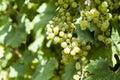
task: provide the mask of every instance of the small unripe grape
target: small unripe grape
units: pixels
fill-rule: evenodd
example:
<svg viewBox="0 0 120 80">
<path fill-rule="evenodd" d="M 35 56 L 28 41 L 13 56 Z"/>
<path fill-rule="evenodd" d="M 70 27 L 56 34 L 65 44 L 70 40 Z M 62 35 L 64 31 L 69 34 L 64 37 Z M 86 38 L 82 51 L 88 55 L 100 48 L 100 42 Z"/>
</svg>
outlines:
<svg viewBox="0 0 120 80">
<path fill-rule="evenodd" d="M 70 28 L 74 29 L 75 27 L 76 26 L 72 23 L 70 26 Z"/>
<path fill-rule="evenodd" d="M 91 9 L 90 12 L 91 13 L 93 18 L 99 17 L 100 14 L 99 11 L 98 11 L 95 9 Z"/>
<path fill-rule="evenodd" d="M 106 44 L 110 44 L 111 43 L 111 39 L 109 38 L 108 37 L 105 41 Z"/>
<path fill-rule="evenodd" d="M 70 39 L 66 39 L 66 42 L 69 43 L 72 41 Z"/>
<path fill-rule="evenodd" d="M 66 19 L 68 20 L 66 21 L 70 21 L 71 19 L 71 17 L 69 15 Z"/>
<path fill-rule="evenodd" d="M 51 28 L 51 25 L 49 24 L 46 25 L 47 28 Z"/>
<path fill-rule="evenodd" d="M 55 36 L 54 33 L 49 33 L 48 36 L 49 39 L 54 39 Z"/>
<path fill-rule="evenodd" d="M 75 80 L 79 80 L 80 78 L 81 77 L 77 74 L 73 76 L 73 79 Z"/>
<path fill-rule="evenodd" d="M 66 48 L 67 46 L 67 42 L 62 42 L 61 45 L 62 48 Z"/>
<path fill-rule="evenodd" d="M 103 8 L 107 8 L 108 7 L 108 3 L 105 1 L 104 2 L 103 1 L 101 5 Z"/>
<path fill-rule="evenodd" d="M 68 47 L 67 46 L 64 50 L 65 55 L 66 54 L 69 54 L 70 52 L 70 48 Z"/>
<path fill-rule="evenodd" d="M 105 32 L 108 28 L 109 26 L 109 21 L 107 19 L 101 26 L 101 31 Z"/>
<path fill-rule="evenodd" d="M 87 61 L 86 57 L 82 57 L 81 60 L 83 63 L 83 64 L 87 64 L 88 60 Z"/>
<path fill-rule="evenodd" d="M 65 33 L 61 31 L 60 30 L 59 35 L 60 37 L 64 37 L 65 35 Z"/>
<path fill-rule="evenodd" d="M 81 71 L 78 71 L 77 74 L 80 75 L 82 74 Z"/>
<path fill-rule="evenodd" d="M 72 38 L 72 33 L 68 33 L 67 36 L 68 38 Z"/>
<path fill-rule="evenodd" d="M 106 38 L 102 35 L 98 35 L 98 40 L 100 41 L 104 41 L 105 39 Z"/>
<path fill-rule="evenodd" d="M 73 50 L 77 53 L 81 51 L 81 49 L 80 48 L 76 46 L 76 47 L 73 48 Z"/>
<path fill-rule="evenodd" d="M 94 0 L 96 4 L 100 4 L 102 2 L 99 0 Z"/>
<path fill-rule="evenodd" d="M 49 25 L 50 23 L 51 25 L 55 23 L 53 21 L 49 21 Z"/>
<path fill-rule="evenodd" d="M 107 12 L 107 8 L 105 7 L 101 8 L 100 6 L 100 9 L 101 13 L 105 14 Z"/>
<path fill-rule="evenodd" d="M 90 11 L 89 10 L 91 9 L 90 6 L 86 6 L 86 10 Z"/>
<path fill-rule="evenodd" d="M 48 27 L 47 30 L 48 33 L 51 33 L 52 32 L 52 28 Z"/>
<path fill-rule="evenodd" d="M 60 20 L 60 18 L 56 17 L 55 20 L 55 22 L 59 22 Z"/>
<path fill-rule="evenodd" d="M 68 12 L 66 12 L 66 16 L 70 16 L 70 13 Z"/>
<path fill-rule="evenodd" d="M 81 20 L 80 23 L 81 30 L 86 30 L 86 28 L 90 27 L 90 25 L 87 20 Z"/>
<path fill-rule="evenodd" d="M 60 8 L 59 13 L 65 12 L 64 11 L 64 9 L 62 8 Z"/>
<path fill-rule="evenodd" d="M 58 0 L 58 4 L 60 4 L 60 5 L 64 3 L 63 0 Z"/>
<path fill-rule="evenodd" d="M 76 8 L 77 7 L 77 3 L 75 2 L 73 2 L 71 6 L 74 8 Z"/>
<path fill-rule="evenodd" d="M 108 21 L 109 20 L 112 19 L 112 14 L 111 13 L 107 13 L 106 17 Z"/>
<path fill-rule="evenodd" d="M 99 18 L 95 18 L 94 17 L 93 22 L 97 24 L 98 22 L 99 24 Z"/>
<path fill-rule="evenodd" d="M 59 31 L 59 28 L 58 27 L 54 27 L 53 30 L 55 35 L 57 35 Z"/>
<path fill-rule="evenodd" d="M 91 48 L 90 44 L 89 46 L 88 44 L 86 47 L 86 50 L 90 50 Z"/>
<path fill-rule="evenodd" d="M 68 8 L 68 4 L 65 3 L 63 6 L 65 9 Z"/>
<path fill-rule="evenodd" d="M 58 2 L 55 2 L 55 6 L 58 6 Z"/>
<path fill-rule="evenodd" d="M 75 41 L 72 42 L 72 47 L 74 47 L 78 46 L 78 43 Z"/>
<path fill-rule="evenodd" d="M 87 51 L 83 51 L 83 56 L 87 56 L 88 54 L 88 52 Z"/>
<path fill-rule="evenodd" d="M 54 43 L 59 43 L 61 41 L 59 37 L 57 35 L 54 39 Z"/>
<path fill-rule="evenodd" d="M 76 70 L 80 70 L 81 69 L 80 62 L 76 62 L 75 66 Z"/>
<path fill-rule="evenodd" d="M 72 56 L 76 55 L 76 53 L 73 49 L 70 53 Z"/>
<path fill-rule="evenodd" d="M 88 21 L 90 21 L 94 18 L 93 17 L 91 14 L 86 16 Z"/>
</svg>

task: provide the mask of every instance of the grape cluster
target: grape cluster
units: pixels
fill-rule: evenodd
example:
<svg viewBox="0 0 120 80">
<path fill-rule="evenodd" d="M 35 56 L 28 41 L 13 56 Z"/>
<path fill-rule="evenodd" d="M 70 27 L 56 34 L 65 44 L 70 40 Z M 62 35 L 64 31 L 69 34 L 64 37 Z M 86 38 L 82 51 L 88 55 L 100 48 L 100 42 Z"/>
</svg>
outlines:
<svg viewBox="0 0 120 80">
<path fill-rule="evenodd" d="M 111 43 L 111 39 L 109 38 L 110 36 L 110 22 L 112 18 L 112 14 L 110 10 L 111 10 L 110 7 L 110 0 L 109 1 L 107 0 L 103 1 L 97 0 L 92 0 L 94 1 L 90 0 L 92 1 L 90 3 L 92 4 L 86 4 L 86 8 L 85 6 L 84 10 L 81 11 L 81 16 L 79 20 L 79 25 L 80 23 L 81 30 L 87 30 L 85 29 L 91 30 L 91 26 L 93 28 L 94 26 L 95 30 L 93 31 L 98 30 L 99 30 L 97 37 L 98 40 L 106 44 L 110 44 Z M 95 5 L 92 5 L 93 4 Z"/>
<path fill-rule="evenodd" d="M 59 1 L 54 4 L 57 6 L 58 6 L 57 14 L 56 17 L 53 18 L 53 20 L 49 21 L 49 24 L 47 24 L 47 39 L 52 40 L 54 40 L 52 41 L 56 44 L 60 44 L 63 49 L 62 54 L 62 62 L 66 64 L 70 63 L 70 61 L 79 59 L 79 57 L 84 55 L 85 56 L 87 55 L 87 51 L 91 49 L 91 46 L 87 44 L 85 43 L 87 42 L 85 42 L 79 38 L 78 37 L 75 30 L 75 24 L 74 19 L 75 21 L 75 16 L 78 12 L 78 2 L 77 2 L 74 0 L 57 0 Z M 73 9 L 75 9 L 77 13 L 70 11 Z M 71 59 L 68 59 L 69 58 Z"/>
<path fill-rule="evenodd" d="M 82 69 L 84 70 L 85 65 L 89 62 L 88 61 L 86 57 L 88 54 L 89 50 L 91 50 L 91 46 L 89 42 L 86 42 L 80 38 L 78 38 L 76 31 L 76 25 L 75 27 L 76 22 L 80 25 L 80 29 L 84 31 L 87 30 L 88 30 L 91 32 L 98 33 L 93 37 L 99 41 L 104 43 L 107 45 L 111 44 L 110 31 L 110 23 L 114 16 L 113 13 L 114 11 L 112 10 L 117 9 L 115 10 L 119 9 L 120 5 L 120 1 L 116 0 L 59 0 L 54 4 L 58 7 L 57 10 L 57 15 L 50 21 L 49 22 L 46 27 L 47 32 L 46 32 L 48 41 L 49 40 L 52 40 L 54 44 L 60 44 L 60 45 L 63 49 L 62 54 L 62 58 L 61 62 L 65 64 L 65 65 L 69 64 L 74 60 L 76 60 L 77 61 L 75 66 L 78 71 L 78 73 L 77 74 L 73 76 L 74 80 L 78 80 L 81 78 L 82 74 Z M 76 19 L 76 16 L 79 16 L 79 18 L 77 17 Z"/>
</svg>

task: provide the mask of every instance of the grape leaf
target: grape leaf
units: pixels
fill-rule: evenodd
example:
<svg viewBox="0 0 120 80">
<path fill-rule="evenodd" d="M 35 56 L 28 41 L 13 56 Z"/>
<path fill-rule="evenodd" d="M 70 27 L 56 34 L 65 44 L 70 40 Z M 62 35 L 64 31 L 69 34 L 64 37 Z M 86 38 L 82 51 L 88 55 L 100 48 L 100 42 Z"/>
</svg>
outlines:
<svg viewBox="0 0 120 80">
<path fill-rule="evenodd" d="M 18 25 L 14 26 L 16 25 L 12 25 L 12 29 L 8 32 L 5 38 L 4 43 L 6 46 L 16 47 L 20 46 L 20 45 L 24 40 L 25 42 L 25 40 L 27 36 L 27 34 L 25 30 L 25 15 L 21 15 L 23 14 L 17 16 L 18 19 L 16 20 L 19 22 Z"/>
<path fill-rule="evenodd" d="M 13 64 L 13 67 L 18 74 L 18 76 L 19 76 L 23 77 L 28 67 L 28 65 L 25 65 L 27 64 L 16 62 L 18 63 Z"/>
<path fill-rule="evenodd" d="M 24 53 L 23 57 L 24 63 L 29 64 L 32 62 L 35 57 L 37 57 L 36 54 L 32 54 L 32 52 L 27 50 L 26 50 Z"/>
<path fill-rule="evenodd" d="M 90 50 L 88 55 L 87 58 L 90 59 L 98 59 L 100 57 L 105 58 L 109 61 L 108 62 L 112 63 L 112 54 L 113 54 L 112 50 L 111 45 L 108 46 L 98 43 L 99 46 L 92 46 L 91 50 Z M 97 43 L 97 42 L 96 41 L 96 43 Z"/>
<path fill-rule="evenodd" d="M 80 25 L 78 24 L 76 24 L 76 31 L 79 38 L 87 42 L 90 41 L 94 40 L 93 39 L 93 38 L 90 32 L 87 30 L 84 31 L 80 29 Z"/>
<path fill-rule="evenodd" d="M 76 72 L 75 65 L 75 60 L 74 62 L 67 66 L 65 66 L 65 71 L 63 75 L 62 76 L 62 80 L 73 80 L 73 76 Z"/>
<path fill-rule="evenodd" d="M 4 44 L 7 46 L 17 47 L 25 40 L 27 35 L 24 28 L 14 28 L 9 32 L 8 33 L 6 37 L 5 36 Z"/>
<path fill-rule="evenodd" d="M 85 79 L 86 80 L 120 80 L 120 75 L 119 77 L 120 72 L 119 71 L 117 72 L 112 71 L 109 67 L 109 64 L 106 59 L 101 58 L 96 60 L 91 60 L 89 64 L 87 65 L 86 70 L 89 74 Z"/>
<path fill-rule="evenodd" d="M 55 74 L 53 73 L 56 68 L 58 64 L 57 65 L 57 60 L 55 58 L 51 58 L 46 64 L 45 66 L 39 65 L 41 66 L 37 68 L 39 69 L 35 69 L 37 70 L 37 75 L 35 72 L 35 77 L 33 77 L 33 80 L 48 80 Z M 41 72 L 41 70 L 42 70 L 42 71 Z"/>
<path fill-rule="evenodd" d="M 38 8 L 37 12 L 40 13 L 40 14 L 35 17 L 39 17 L 36 19 L 40 19 L 39 20 L 35 25 L 34 30 L 36 33 L 38 29 L 39 30 L 41 28 L 45 27 L 45 26 L 53 17 L 56 13 L 55 9 L 56 11 L 56 6 L 52 4 L 54 4 L 54 2 L 53 1 L 49 1 L 49 2 L 44 3 Z M 41 12 L 40 10 L 45 10 Z M 45 7 L 40 7 L 43 6 Z"/>
</svg>

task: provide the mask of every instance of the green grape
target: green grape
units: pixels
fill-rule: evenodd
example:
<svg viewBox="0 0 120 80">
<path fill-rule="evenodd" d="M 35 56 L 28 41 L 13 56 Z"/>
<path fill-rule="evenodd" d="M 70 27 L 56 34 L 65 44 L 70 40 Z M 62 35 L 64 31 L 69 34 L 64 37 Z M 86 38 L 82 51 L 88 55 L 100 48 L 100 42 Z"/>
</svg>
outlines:
<svg viewBox="0 0 120 80">
<path fill-rule="evenodd" d="M 76 53 L 80 52 L 82 50 L 78 47 L 76 45 L 73 49 Z"/>
<path fill-rule="evenodd" d="M 71 15 L 70 14 L 69 12 L 66 12 L 66 15 L 67 17 Z"/>
<path fill-rule="evenodd" d="M 105 39 L 106 38 L 102 35 L 98 35 L 98 40 L 100 41 L 104 41 Z"/>
<path fill-rule="evenodd" d="M 58 0 L 58 4 L 60 4 L 60 5 L 64 3 L 64 1 L 62 0 Z"/>
<path fill-rule="evenodd" d="M 49 33 L 48 35 L 48 39 L 54 39 L 55 35 L 54 33 Z"/>
<path fill-rule="evenodd" d="M 48 27 L 47 30 L 48 33 L 52 33 L 52 28 L 50 27 Z"/>
<path fill-rule="evenodd" d="M 70 54 L 73 56 L 77 55 L 75 54 L 77 53 L 73 50 L 71 50 Z"/>
<path fill-rule="evenodd" d="M 56 36 L 59 32 L 59 27 L 54 27 L 53 30 L 53 31 Z"/>
<path fill-rule="evenodd" d="M 108 4 L 105 0 L 103 3 L 102 1 L 101 7 L 103 8 L 107 8 L 108 6 Z"/>
<path fill-rule="evenodd" d="M 80 23 L 81 30 L 86 30 L 88 26 L 89 27 L 90 27 L 90 23 L 89 25 L 88 21 L 84 20 L 81 20 Z"/>
<path fill-rule="evenodd" d="M 86 47 L 86 50 L 90 50 L 91 48 L 90 44 L 89 46 L 88 44 Z"/>
<path fill-rule="evenodd" d="M 60 39 L 58 36 L 55 36 L 54 41 L 55 45 L 56 43 L 60 43 L 61 40 Z"/>
<path fill-rule="evenodd" d="M 71 45 L 73 46 L 71 47 L 75 47 L 79 45 L 78 44 L 76 41 L 73 41 Z"/>
<path fill-rule="evenodd" d="M 111 39 L 110 38 L 106 38 L 105 42 L 106 44 L 110 44 L 111 43 Z"/>
<path fill-rule="evenodd" d="M 68 38 L 72 38 L 72 33 L 68 33 L 67 36 Z"/>
<path fill-rule="evenodd" d="M 102 11 L 100 12 L 104 14 L 107 13 L 108 9 L 105 7 L 100 7 L 99 10 Z"/>
<path fill-rule="evenodd" d="M 73 79 L 76 80 L 80 80 L 80 76 L 77 74 L 73 76 Z"/>
<path fill-rule="evenodd" d="M 82 57 L 81 59 L 83 65 L 84 64 L 83 66 L 88 63 L 88 59 L 87 61 L 86 57 Z"/>
<path fill-rule="evenodd" d="M 99 0 L 95 0 L 93 1 L 97 4 L 100 4 L 102 2 Z"/>
<path fill-rule="evenodd" d="M 74 8 L 76 8 L 77 7 L 77 3 L 75 2 L 73 2 L 71 6 Z"/>
<path fill-rule="evenodd" d="M 92 18 L 94 18 L 99 17 L 100 13 L 100 12 L 95 9 L 91 9 L 90 12 L 92 14 Z"/>
<path fill-rule="evenodd" d="M 108 28 L 109 26 L 109 21 L 107 20 L 104 22 L 103 23 L 101 26 L 101 31 L 105 32 Z"/>
<path fill-rule="evenodd" d="M 80 70 L 81 68 L 80 62 L 76 62 L 75 66 L 76 70 Z"/>
<path fill-rule="evenodd" d="M 66 10 L 68 8 L 68 4 L 65 3 L 63 6 Z"/>
<path fill-rule="evenodd" d="M 65 37 L 65 33 L 62 31 L 60 31 L 59 34 L 59 36 L 64 38 Z"/>
<path fill-rule="evenodd" d="M 65 54 L 69 54 L 71 50 L 69 49 L 71 48 L 68 47 L 64 48 L 64 52 Z"/>
<path fill-rule="evenodd" d="M 68 42 L 62 42 L 61 45 L 62 48 L 66 48 L 68 46 L 67 43 Z"/>
</svg>

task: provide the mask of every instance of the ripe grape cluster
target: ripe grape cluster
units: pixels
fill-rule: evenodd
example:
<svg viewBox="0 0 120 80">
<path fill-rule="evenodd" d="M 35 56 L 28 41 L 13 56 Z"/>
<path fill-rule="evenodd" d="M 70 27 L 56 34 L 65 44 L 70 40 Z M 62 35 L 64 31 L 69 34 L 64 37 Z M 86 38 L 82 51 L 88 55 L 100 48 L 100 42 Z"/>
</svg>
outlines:
<svg viewBox="0 0 120 80">
<path fill-rule="evenodd" d="M 60 45 L 63 49 L 62 54 L 62 58 L 61 62 L 65 64 L 65 65 L 69 64 L 74 60 L 76 60 L 76 64 L 75 66 L 78 71 L 77 74 L 76 74 L 73 76 L 74 80 L 80 80 L 78 79 L 82 78 L 82 68 L 84 71 L 84 68 L 88 61 L 86 57 L 88 54 L 89 50 L 91 50 L 91 46 L 89 42 L 86 42 L 80 38 L 78 38 L 78 36 L 76 32 L 76 25 L 75 27 L 76 22 L 80 25 L 80 29 L 84 31 L 87 30 L 88 30 L 91 32 L 98 33 L 93 37 L 99 41 L 107 45 L 111 44 L 110 31 L 111 31 L 110 28 L 111 20 L 112 20 L 114 16 L 113 13 L 115 9 L 117 9 L 116 10 L 120 8 L 120 1 L 118 0 L 59 0 L 54 4 L 58 7 L 57 10 L 57 15 L 50 21 L 49 22 L 46 27 L 47 32 L 46 32 L 48 41 L 49 40 L 52 40 L 54 44 L 60 44 Z"/>
<path fill-rule="evenodd" d="M 59 1 L 54 4 L 57 6 L 58 6 L 57 15 L 52 19 L 54 20 L 49 21 L 49 24 L 47 24 L 47 39 L 54 40 L 52 41 L 56 44 L 60 44 L 63 49 L 62 54 L 62 59 L 61 63 L 62 62 L 66 64 L 72 63 L 71 62 L 72 60 L 76 60 L 80 58 L 79 57 L 84 55 L 85 56 L 87 55 L 87 51 L 91 49 L 91 46 L 79 38 L 78 37 L 75 30 L 75 15 L 79 14 L 78 13 L 78 8 L 77 10 L 79 3 L 74 0 L 57 0 Z M 75 12 L 71 11 L 73 10 L 77 11 Z"/>
</svg>

